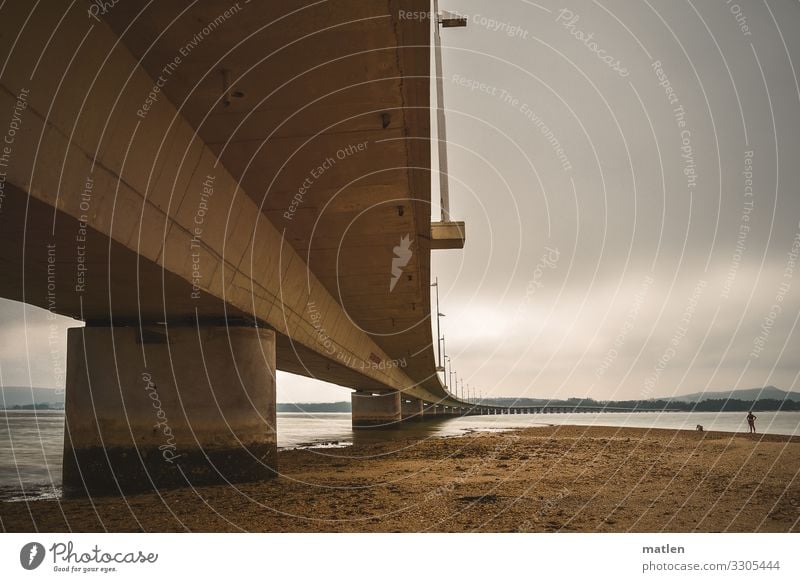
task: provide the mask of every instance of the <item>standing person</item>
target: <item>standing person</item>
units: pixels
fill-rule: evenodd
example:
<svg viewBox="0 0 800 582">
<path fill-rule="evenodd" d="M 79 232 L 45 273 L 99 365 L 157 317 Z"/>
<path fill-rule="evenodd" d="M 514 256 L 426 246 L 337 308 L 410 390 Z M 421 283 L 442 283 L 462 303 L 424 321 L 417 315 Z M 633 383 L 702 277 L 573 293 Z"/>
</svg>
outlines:
<svg viewBox="0 0 800 582">
<path fill-rule="evenodd" d="M 753 413 L 751 409 L 748 414 L 746 418 L 749 426 L 749 434 L 754 434 L 756 433 L 755 426 L 755 421 L 757 418 Z"/>
</svg>

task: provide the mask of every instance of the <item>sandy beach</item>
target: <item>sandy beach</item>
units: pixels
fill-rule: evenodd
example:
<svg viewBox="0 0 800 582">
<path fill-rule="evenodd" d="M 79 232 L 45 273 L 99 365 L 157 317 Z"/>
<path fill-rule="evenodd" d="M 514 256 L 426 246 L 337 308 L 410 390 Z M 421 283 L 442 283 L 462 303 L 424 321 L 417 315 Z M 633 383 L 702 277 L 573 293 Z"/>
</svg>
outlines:
<svg viewBox="0 0 800 582">
<path fill-rule="evenodd" d="M 414 532 L 426 531 L 483 532 L 793 532 L 800 531 L 800 438 L 707 432 L 563 426 L 497 433 L 475 433 L 455 438 L 389 442 L 336 449 L 291 450 L 279 452 L 281 477 L 266 482 L 165 491 L 128 497 L 0 503 L 0 519 L 3 531 L 115 531 Z"/>
</svg>

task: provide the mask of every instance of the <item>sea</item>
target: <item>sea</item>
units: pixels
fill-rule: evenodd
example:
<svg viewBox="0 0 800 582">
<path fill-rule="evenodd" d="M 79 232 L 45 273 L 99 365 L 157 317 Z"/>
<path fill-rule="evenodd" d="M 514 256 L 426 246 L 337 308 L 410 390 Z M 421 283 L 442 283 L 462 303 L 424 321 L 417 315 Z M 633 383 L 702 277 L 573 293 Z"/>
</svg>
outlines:
<svg viewBox="0 0 800 582">
<path fill-rule="evenodd" d="M 498 415 L 446 418 L 404 423 L 396 428 L 361 431 L 352 431 L 350 413 L 314 413 L 292 412 L 277 414 L 278 445 L 281 449 L 304 448 L 335 448 L 396 438 L 411 439 L 443 438 L 466 435 L 470 433 L 506 431 L 520 428 L 566 424 L 570 425 L 678 429 L 694 430 L 699 423 L 707 431 L 748 432 L 744 413 L 730 412 L 563 413 L 559 414 Z M 64 411 L 0 411 L 0 501 L 8 502 L 57 497 L 61 495 L 61 469 L 64 433 Z M 758 412 L 757 428 L 759 433 L 800 436 L 800 412 Z"/>
</svg>

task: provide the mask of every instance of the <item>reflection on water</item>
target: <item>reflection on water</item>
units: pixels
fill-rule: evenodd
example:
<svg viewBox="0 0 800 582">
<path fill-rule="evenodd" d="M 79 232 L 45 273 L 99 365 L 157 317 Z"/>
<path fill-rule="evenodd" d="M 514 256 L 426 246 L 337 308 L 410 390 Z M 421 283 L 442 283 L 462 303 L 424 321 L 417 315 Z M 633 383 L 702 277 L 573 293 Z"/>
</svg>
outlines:
<svg viewBox="0 0 800 582">
<path fill-rule="evenodd" d="M 280 448 L 316 447 L 331 448 L 395 439 L 418 439 L 457 436 L 476 431 L 496 431 L 555 424 L 681 429 L 694 430 L 699 423 L 708 431 L 747 432 L 745 413 L 702 413 L 672 412 L 668 413 L 606 413 L 499 415 L 433 419 L 400 424 L 395 428 L 352 431 L 350 413 L 278 413 L 278 444 Z M 38 498 L 56 495 L 60 493 L 64 419 L 62 411 L 0 411 L 0 499 L 19 499 L 21 495 Z M 758 412 L 757 432 L 771 434 L 800 435 L 800 412 Z"/>
<path fill-rule="evenodd" d="M 713 413 L 670 412 L 666 413 L 583 413 L 473 416 L 456 418 L 445 418 L 403 423 L 394 428 L 390 427 L 373 430 L 352 431 L 350 413 L 278 413 L 278 443 L 281 448 L 291 448 L 317 446 L 346 446 L 354 443 L 368 443 L 382 440 L 458 436 L 474 431 L 507 430 L 511 429 L 560 424 L 641 428 L 659 428 L 693 430 L 700 423 L 706 431 L 747 432 L 746 413 L 733 412 Z M 769 434 L 800 435 L 800 412 L 758 412 L 757 432 Z"/>
<path fill-rule="evenodd" d="M 62 411 L 0 411 L 0 498 L 12 500 L 23 493 L 28 496 L 40 498 L 60 495 L 62 457 L 64 432 L 64 416 Z"/>
<path fill-rule="evenodd" d="M 281 448 L 337 447 L 391 440 L 458 436 L 473 431 L 493 431 L 546 425 L 541 415 L 496 416 L 452 418 L 443 417 L 402 423 L 377 429 L 370 429 L 353 431 L 351 425 L 351 415 L 347 413 L 278 413 L 278 443 Z"/>
</svg>

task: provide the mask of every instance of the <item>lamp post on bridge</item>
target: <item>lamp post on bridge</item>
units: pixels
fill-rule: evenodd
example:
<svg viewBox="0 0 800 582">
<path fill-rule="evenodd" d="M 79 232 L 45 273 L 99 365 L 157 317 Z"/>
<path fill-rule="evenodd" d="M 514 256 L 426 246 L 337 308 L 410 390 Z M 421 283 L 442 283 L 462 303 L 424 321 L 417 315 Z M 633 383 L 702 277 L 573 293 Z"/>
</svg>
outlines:
<svg viewBox="0 0 800 582">
<path fill-rule="evenodd" d="M 441 335 L 440 326 L 440 318 L 446 315 L 440 312 L 439 303 L 439 290 L 438 277 L 436 277 L 435 282 L 431 284 L 431 287 L 436 287 L 436 314 L 437 316 L 436 321 L 437 325 L 436 327 L 437 341 L 438 363 L 436 370 L 438 372 L 444 372 L 443 360 L 444 344 L 444 336 Z"/>
</svg>

